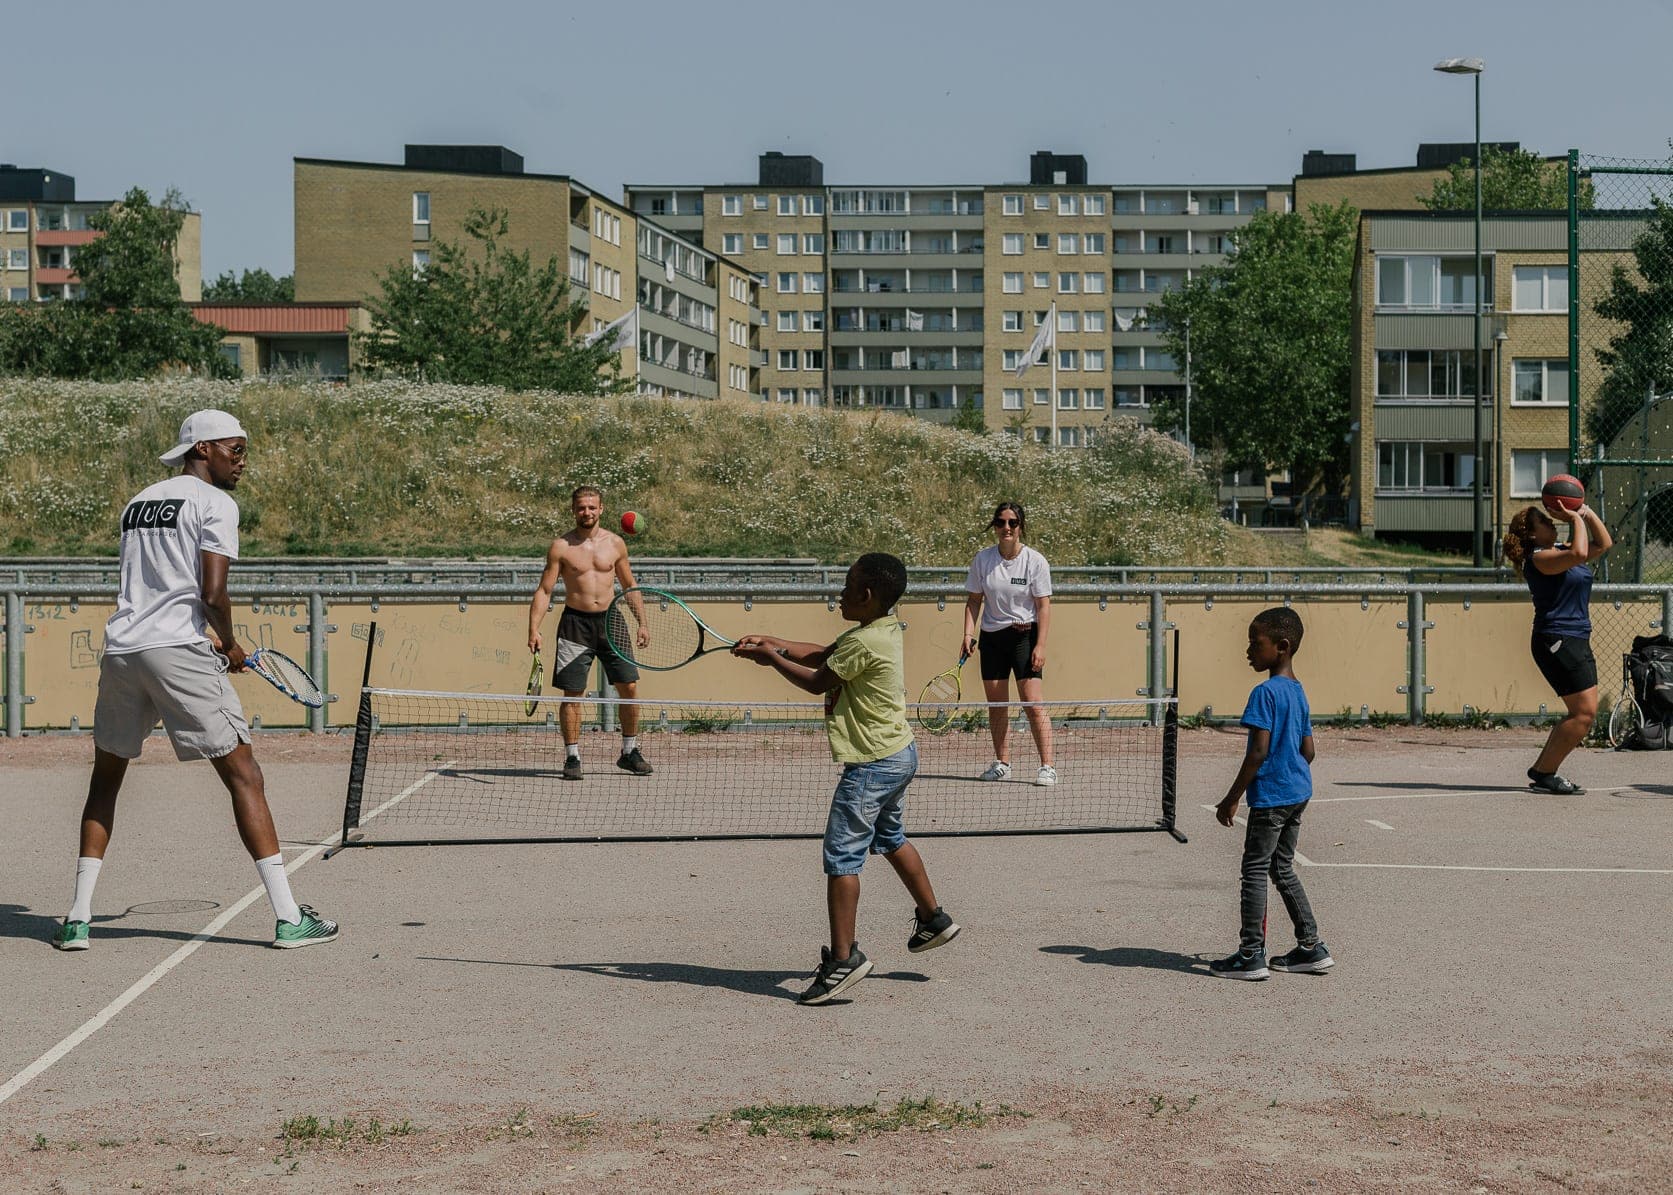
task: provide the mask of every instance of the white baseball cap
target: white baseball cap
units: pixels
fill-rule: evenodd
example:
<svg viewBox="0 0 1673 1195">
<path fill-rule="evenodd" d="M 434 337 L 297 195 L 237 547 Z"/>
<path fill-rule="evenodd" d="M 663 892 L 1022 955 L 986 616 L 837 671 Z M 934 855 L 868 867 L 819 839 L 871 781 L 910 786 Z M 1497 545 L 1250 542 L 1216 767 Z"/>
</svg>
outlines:
<svg viewBox="0 0 1673 1195">
<path fill-rule="evenodd" d="M 204 409 L 189 415 L 180 426 L 178 443 L 172 448 L 158 459 L 167 464 L 179 463 L 198 442 L 247 437 L 246 433 L 234 415 L 218 409 Z"/>
</svg>

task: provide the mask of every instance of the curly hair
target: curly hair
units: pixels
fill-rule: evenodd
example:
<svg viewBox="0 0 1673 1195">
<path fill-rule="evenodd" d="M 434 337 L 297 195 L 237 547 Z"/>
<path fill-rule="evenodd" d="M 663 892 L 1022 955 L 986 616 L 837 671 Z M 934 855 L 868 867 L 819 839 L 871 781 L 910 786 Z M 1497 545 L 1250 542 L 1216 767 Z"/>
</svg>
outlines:
<svg viewBox="0 0 1673 1195">
<path fill-rule="evenodd" d="M 896 556 L 886 553 L 875 552 L 862 555 L 855 563 L 854 569 L 881 604 L 885 610 L 893 608 L 907 589 L 908 575 L 904 563 Z"/>
<path fill-rule="evenodd" d="M 1549 516 L 1539 506 L 1529 506 L 1512 517 L 1503 537 L 1503 550 L 1505 558 L 1520 575 L 1529 552 L 1533 545 L 1533 532 L 1536 525 L 1555 526 Z"/>
<path fill-rule="evenodd" d="M 1251 626 L 1257 628 L 1275 643 L 1288 639 L 1292 656 L 1299 651 L 1304 632 L 1304 626 L 1298 613 L 1291 608 L 1280 606 L 1266 609 L 1256 614 L 1251 621 Z"/>
</svg>

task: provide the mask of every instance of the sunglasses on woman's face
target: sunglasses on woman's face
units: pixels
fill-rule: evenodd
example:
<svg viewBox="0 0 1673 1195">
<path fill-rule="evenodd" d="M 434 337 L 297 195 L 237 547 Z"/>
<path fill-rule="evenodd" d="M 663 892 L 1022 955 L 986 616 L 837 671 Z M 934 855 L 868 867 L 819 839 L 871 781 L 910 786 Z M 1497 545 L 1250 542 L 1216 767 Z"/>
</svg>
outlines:
<svg viewBox="0 0 1673 1195">
<path fill-rule="evenodd" d="M 1020 521 L 1013 518 L 995 518 L 990 526 L 995 528 L 1020 526 Z"/>
</svg>

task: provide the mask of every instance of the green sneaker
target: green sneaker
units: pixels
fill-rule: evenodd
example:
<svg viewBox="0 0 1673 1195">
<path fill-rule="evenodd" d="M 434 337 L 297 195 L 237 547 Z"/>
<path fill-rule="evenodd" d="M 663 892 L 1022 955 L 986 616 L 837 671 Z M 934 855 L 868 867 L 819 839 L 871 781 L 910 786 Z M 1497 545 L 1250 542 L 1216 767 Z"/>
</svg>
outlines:
<svg viewBox="0 0 1673 1195">
<path fill-rule="evenodd" d="M 90 946 L 88 922 L 67 920 L 55 930 L 51 940 L 53 946 L 57 949 L 65 951 L 87 950 Z"/>
<path fill-rule="evenodd" d="M 298 923 L 293 924 L 283 921 L 276 922 L 274 947 L 285 949 L 299 948 L 335 940 L 340 932 L 337 923 L 319 917 L 309 905 L 299 905 L 302 917 Z"/>
</svg>

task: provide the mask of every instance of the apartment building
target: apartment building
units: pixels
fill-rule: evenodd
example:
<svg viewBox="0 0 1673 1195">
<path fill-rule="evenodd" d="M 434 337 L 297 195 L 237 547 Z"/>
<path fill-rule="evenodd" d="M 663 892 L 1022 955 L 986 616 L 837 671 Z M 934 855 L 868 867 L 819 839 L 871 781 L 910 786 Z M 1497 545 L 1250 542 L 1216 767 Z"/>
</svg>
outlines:
<svg viewBox="0 0 1673 1195">
<path fill-rule="evenodd" d="M 77 249 L 100 235 L 90 227 L 90 217 L 111 206 L 114 201 L 77 200 L 74 177 L 48 168 L 24 168 L 0 163 L 0 300 L 15 302 L 47 301 L 79 297 L 82 288 L 73 266 Z M 201 299 L 201 216 L 187 212 L 175 250 L 175 274 L 183 299 L 189 302 Z"/>
<path fill-rule="evenodd" d="M 1474 220 L 1472 212 L 1362 212 L 1355 258 L 1352 385 L 1356 425 L 1350 521 L 1368 533 L 1468 549 L 1474 522 L 1476 375 L 1474 320 Z M 1577 385 L 1571 387 L 1567 321 L 1570 293 L 1566 213 L 1488 213 L 1483 222 L 1483 304 L 1481 413 L 1485 451 L 1483 526 L 1495 537 L 1518 509 L 1538 500 L 1543 479 L 1568 467 L 1570 394 L 1585 408 L 1601 381 L 1600 366 L 1591 354 L 1582 354 Z M 1642 221 L 1632 213 L 1613 213 L 1581 221 L 1581 253 L 1617 258 L 1630 268 L 1628 253 L 1600 246 L 1629 244 Z M 1580 274 L 1588 291 L 1578 298 L 1589 311 L 1612 262 L 1584 260 Z M 1607 236 L 1594 234 L 1597 220 L 1611 220 Z"/>
<path fill-rule="evenodd" d="M 636 214 L 659 221 L 752 270 L 761 291 L 760 399 L 807 405 L 882 407 L 946 422 L 967 405 L 981 411 L 988 426 L 1064 446 L 1086 446 L 1112 409 L 1147 419 L 1152 399 L 1185 386 L 1184 364 L 1167 355 L 1147 303 L 1223 259 L 1235 229 L 1269 206 L 1287 207 L 1290 191 L 1281 185 L 1115 186 L 1088 183 L 1085 158 L 1042 151 L 1031 156 L 1027 183 L 835 185 L 814 156 L 763 153 L 754 183 L 627 185 L 624 202 Z M 1014 376 L 1042 323 L 1052 320 L 1053 353 Z"/>
<path fill-rule="evenodd" d="M 759 392 L 756 287 L 749 270 L 707 249 L 669 224 L 638 213 L 565 175 L 527 173 L 521 156 L 502 146 L 407 145 L 401 164 L 295 158 L 295 294 L 298 302 L 353 303 L 374 295 L 390 268 L 424 270 L 437 242 L 466 243 L 465 222 L 475 208 L 499 209 L 507 214 L 509 249 L 529 252 L 536 264 L 554 259 L 567 265 L 575 297 L 587 304 L 586 330 L 596 330 L 636 310 L 638 334 L 621 355 L 623 372 L 634 377 L 639 393 L 698 398 L 749 397 Z"/>
</svg>

